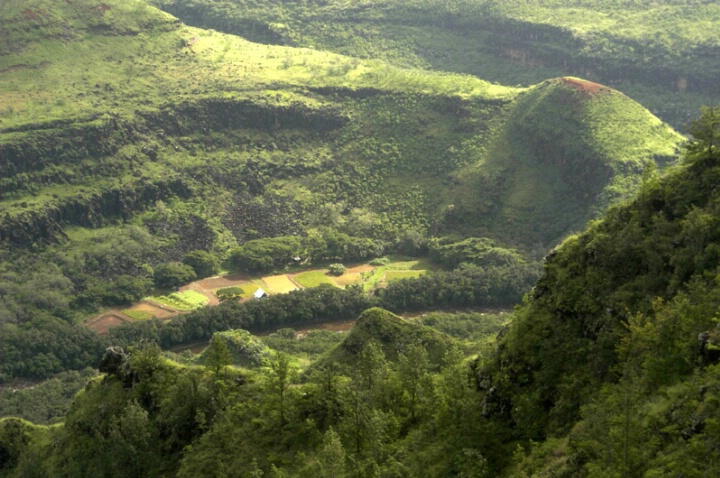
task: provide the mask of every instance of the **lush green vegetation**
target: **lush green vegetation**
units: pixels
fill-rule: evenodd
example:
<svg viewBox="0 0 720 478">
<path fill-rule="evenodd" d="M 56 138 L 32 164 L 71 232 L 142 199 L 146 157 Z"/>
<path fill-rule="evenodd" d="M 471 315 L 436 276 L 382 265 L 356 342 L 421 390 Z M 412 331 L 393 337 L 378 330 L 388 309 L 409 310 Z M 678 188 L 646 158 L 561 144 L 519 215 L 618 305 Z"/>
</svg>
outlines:
<svg viewBox="0 0 720 478">
<path fill-rule="evenodd" d="M 358 477 L 473 476 L 714 476 L 718 474 L 720 251 L 720 109 L 709 107 L 692 127 L 682 163 L 675 158 L 683 138 L 637 103 L 605 86 L 569 76 L 538 82 L 537 72 L 560 71 L 625 81 L 633 88 L 667 87 L 705 95 L 717 69 L 713 61 L 696 65 L 717 50 L 715 34 L 695 35 L 704 22 L 717 16 L 715 5 L 689 2 L 413 1 L 156 2 L 186 18 L 264 43 L 186 25 L 140 0 L 7 1 L 0 14 L 0 385 L 64 374 L 35 387 L 0 393 L 0 413 L 23 417 L 0 419 L 0 476 Z M 312 274 L 296 276 L 317 286 L 241 303 L 258 285 L 220 289 L 221 306 L 203 307 L 208 298 L 194 290 L 162 296 L 195 277 L 207 277 L 223 267 L 239 274 L 265 272 L 292 285 L 284 274 L 303 265 L 349 264 L 360 259 L 378 264 L 357 286 L 333 287 Z M 153 294 L 170 308 L 189 311 L 166 322 L 140 315 L 100 337 L 81 323 L 102 307 L 123 306 Z M 425 66 L 467 73 L 474 63 L 495 65 L 496 78 L 532 66 L 516 79 L 529 87 L 503 87 L 468 75 L 426 71 Z M 350 333 L 312 332 L 300 339 L 291 327 L 358 319 Z M 162 353 L 163 348 L 208 343 L 201 355 Z M 513 319 L 473 309 L 517 305 Z M 98 364 L 102 376 L 88 382 L 68 407 L 68 400 L 94 373 L 84 369 Z M 541 271 L 538 260 L 563 237 L 563 243 L 548 254 Z M 448 54 L 461 52 L 464 69 Z M 683 116 L 672 102 L 663 111 Z M 408 321 L 394 314 L 420 312 Z"/>
<path fill-rule="evenodd" d="M 19 388 L 10 387 L 0 390 L 0 416 L 6 417 L 11 416 L 18 417 L 31 422 L 42 425 L 62 422 L 66 415 L 75 396 L 93 377 L 97 376 L 97 371 L 88 367 L 80 371 L 73 371 L 63 372 L 54 377 L 41 383 L 29 383 Z"/>
<path fill-rule="evenodd" d="M 79 324 L 101 307 L 125 306 L 154 293 L 152 285 L 173 289 L 196 275 L 210 275 L 221 261 L 237 272 L 284 269 L 297 263 L 367 260 L 389 253 L 424 254 L 436 243 L 446 245 L 475 237 L 495 241 L 495 247 L 518 259 L 513 273 L 484 271 L 482 281 L 507 280 L 504 291 L 465 292 L 463 298 L 442 296 L 408 299 L 408 307 L 517 300 L 519 287 L 526 287 L 535 261 L 568 232 L 579 227 L 614 200 L 636 189 L 640 172 L 654 158 L 665 158 L 681 140 L 642 108 L 616 92 L 586 98 L 576 118 L 552 105 L 577 99 L 578 91 L 555 82 L 530 89 L 503 87 L 468 75 L 433 72 L 315 50 L 259 44 L 219 32 L 189 27 L 141 1 L 52 1 L 11 2 L 1 11 L 0 100 L 0 291 L 0 382 L 17 376 L 44 377 L 69 369 L 81 369 L 98 358 L 100 341 Z M 607 174 L 594 176 L 592 167 L 586 171 L 595 195 L 571 207 L 559 193 L 573 188 L 577 163 L 553 164 L 556 152 L 531 143 L 529 152 L 511 139 L 512 129 L 525 118 L 557 117 L 557 123 L 573 123 L 573 131 L 557 139 L 577 158 L 601 158 Z M 455 276 L 419 280 L 425 290 L 438 291 Z M 615 132 L 599 123 L 605 114 L 634 127 Z M 541 199 L 532 195 L 547 166 L 557 180 L 543 186 Z M 549 132 L 536 121 L 528 121 L 526 132 L 540 137 Z M 199 305 L 170 299 L 171 308 L 190 309 Z M 369 290 L 383 282 L 384 273 L 365 283 Z M 520 166 L 533 161 L 531 177 Z M 404 310 L 402 303 L 387 303 L 392 310 Z M 628 167 L 628 153 L 639 159 Z"/>
<path fill-rule="evenodd" d="M 549 78 L 570 75 L 617 86 L 620 90 L 638 100 L 678 127 L 684 128 L 700 105 L 718 101 L 716 85 L 720 67 L 717 57 L 720 47 L 720 37 L 711 25 L 720 21 L 720 7 L 713 2 L 686 0 L 632 1 L 541 0 L 530 2 L 519 0 L 368 0 L 351 4 L 338 0 L 321 2 L 224 0 L 153 0 L 155 4 L 193 25 L 236 34 L 261 43 L 292 45 L 332 51 L 360 58 L 379 58 L 399 66 L 465 73 L 501 83 L 530 85 Z"/>
<path fill-rule="evenodd" d="M 75 401 L 63 427 L 44 429 L 12 420 L 0 421 L 0 442 L 6 451 L 0 470 L 21 475 L 36 473 L 58 476 L 86 476 L 111 469 L 114 476 L 215 476 L 218 469 L 240 477 L 261 471 L 280 476 L 346 476 L 354 468 L 364 476 L 365 472 L 401 469 L 413 476 L 421 475 L 423 463 L 403 459 L 417 455 L 409 452 L 429 439 L 430 428 L 451 422 L 460 425 L 467 416 L 456 417 L 451 407 L 462 396 L 464 401 L 476 395 L 470 382 L 458 371 L 465 366 L 450 338 L 427 327 L 405 322 L 383 309 L 368 309 L 359 317 L 357 326 L 348 334 L 316 330 L 299 339 L 292 329 L 282 329 L 261 340 L 280 352 L 273 354 L 247 331 L 231 331 L 216 335 L 198 360 L 204 367 L 183 366 L 162 357 L 156 347 L 135 348 L 113 360 L 108 353 L 101 367 L 106 374 L 102 381 L 91 382 Z M 295 363 L 297 358 L 314 358 L 326 351 L 328 367 L 314 367 L 300 375 Z M 475 452 L 468 461 L 462 451 L 447 458 L 468 471 L 481 461 Z M 353 356 L 341 368 L 330 358 L 335 354 Z M 88 410 L 100 407 L 108 412 L 101 419 Z M 252 368 L 243 370 L 228 365 L 235 362 Z M 29 445 L 36 453 L 34 461 L 28 457 Z M 487 341 L 488 335 L 477 334 L 474 338 Z M 488 334 L 496 332 L 496 326 L 488 326 Z"/>
<path fill-rule="evenodd" d="M 183 292 L 175 292 L 168 295 L 156 296 L 148 298 L 152 301 L 160 304 L 165 305 L 177 310 L 194 310 L 207 304 L 209 299 L 204 295 L 198 292 L 192 290 L 188 290 Z"/>
<path fill-rule="evenodd" d="M 162 358 L 156 346 L 131 350 L 129 356 L 118 349 L 108 351 L 101 366 L 105 379 L 93 382 L 76 399 L 62 427 L 48 429 L 17 420 L 0 421 L 3 473 L 10 476 L 89 476 L 108 469 L 116 476 L 215 476 L 219 469 L 245 477 L 262 472 L 277 476 L 370 476 L 396 473 L 402 476 L 528 476 L 543 474 L 566 476 L 662 476 L 689 473 L 713 475 L 718 471 L 716 457 L 720 354 L 716 314 L 720 306 L 718 192 L 715 186 L 720 178 L 718 109 L 707 109 L 692 129 L 701 133 L 688 146 L 685 162 L 662 177 L 648 175 L 637 198 L 612 209 L 583 233 L 569 238 L 547 257 L 541 279 L 495 345 L 489 344 L 487 334 L 495 334 L 505 320 L 499 316 L 434 314 L 413 319 L 425 325 L 413 324 L 371 304 L 358 288 L 340 289 L 322 286 L 257 301 L 202 310 L 154 330 L 160 342 L 212 336 L 212 330 L 278 325 L 300 319 L 342 318 L 349 310 L 360 315 L 354 329 L 332 348 L 321 353 L 322 341 L 304 350 L 292 344 L 298 340 L 291 329 L 280 330 L 266 340 L 286 350 L 272 354 L 246 331 L 214 335 L 202 368 L 181 366 Z M 390 284 L 379 301 L 396 300 L 409 284 L 440 276 L 457 288 L 451 274 L 466 273 L 464 281 L 477 277 L 478 266 L 467 264 L 457 271 Z M 112 340 L 149 340 L 149 321 L 116 330 Z M 436 326 L 463 341 L 474 341 L 481 354 L 470 361 L 463 359 L 456 340 L 428 326 Z M 253 370 L 235 369 L 229 342 L 234 342 Z M 311 354 L 322 354 L 300 377 L 297 352 L 306 362 Z"/>
<path fill-rule="evenodd" d="M 293 276 L 293 278 L 297 283 L 303 287 L 316 287 L 325 284 L 334 285 L 334 283 L 330 277 L 328 277 L 326 273 L 322 271 L 307 271 Z"/>
<path fill-rule="evenodd" d="M 288 328 L 282 328 L 271 334 L 259 338 L 269 347 L 276 351 L 290 355 L 309 362 L 317 358 L 335 347 L 344 340 L 345 335 L 336 331 L 324 330 L 310 330 L 301 338 L 297 336 L 295 330 Z"/>
</svg>

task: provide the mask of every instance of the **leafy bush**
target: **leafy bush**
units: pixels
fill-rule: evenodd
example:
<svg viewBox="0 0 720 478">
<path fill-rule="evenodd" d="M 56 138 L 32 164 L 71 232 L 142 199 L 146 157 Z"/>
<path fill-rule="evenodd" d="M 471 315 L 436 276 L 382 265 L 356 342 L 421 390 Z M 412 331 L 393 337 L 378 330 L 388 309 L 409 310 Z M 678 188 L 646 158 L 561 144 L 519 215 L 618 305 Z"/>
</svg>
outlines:
<svg viewBox="0 0 720 478">
<path fill-rule="evenodd" d="M 344 274 L 346 269 L 344 265 L 340 263 L 334 263 L 329 265 L 329 270 L 332 275 L 334 275 L 339 276 Z"/>
<path fill-rule="evenodd" d="M 154 281 L 157 288 L 164 289 L 175 289 L 180 286 L 195 280 L 197 276 L 195 272 L 191 266 L 178 262 L 172 262 L 168 263 L 162 264 L 155 268 L 154 275 Z"/>
<path fill-rule="evenodd" d="M 204 278 L 214 275 L 219 269 L 219 263 L 215 256 L 205 251 L 199 250 L 195 250 L 185 255 L 182 260 L 183 263 L 193 268 L 198 279 L 199 278 Z"/>
<path fill-rule="evenodd" d="M 215 294 L 221 302 L 229 300 L 236 300 L 242 298 L 244 294 L 244 290 L 239 287 L 234 286 L 232 287 L 228 287 L 217 290 Z"/>
</svg>

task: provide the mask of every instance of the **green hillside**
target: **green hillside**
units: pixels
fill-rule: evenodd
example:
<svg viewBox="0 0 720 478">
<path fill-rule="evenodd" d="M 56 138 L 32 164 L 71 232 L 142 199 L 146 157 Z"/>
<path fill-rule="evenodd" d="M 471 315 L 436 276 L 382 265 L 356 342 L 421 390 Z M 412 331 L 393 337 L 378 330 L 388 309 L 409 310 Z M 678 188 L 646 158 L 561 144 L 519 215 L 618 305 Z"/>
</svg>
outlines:
<svg viewBox="0 0 720 478">
<path fill-rule="evenodd" d="M 301 477 L 714 476 L 720 473 L 718 411 L 720 218 L 719 109 L 706 109 L 688 141 L 623 92 L 569 74 L 616 81 L 656 98 L 672 98 L 663 111 L 677 121 L 690 106 L 676 107 L 673 90 L 686 90 L 689 104 L 713 92 L 714 63 L 689 71 L 695 60 L 716 51 L 715 33 L 696 39 L 698 28 L 715 18 L 715 6 L 701 2 L 681 21 L 676 15 L 688 2 L 400 1 L 156 2 L 179 19 L 140 0 L 3 1 L 0 11 L 0 378 L 2 408 L 53 426 L 0 417 L 0 477 Z M 439 270 L 391 281 L 379 290 L 324 285 L 244 302 L 230 300 L 174 317 L 131 321 L 100 336 L 83 325 L 89 317 L 173 290 L 199 276 L 216 285 L 229 278 L 206 278 L 222 268 L 239 277 L 295 271 L 311 265 L 352 267 L 361 278 L 371 260 L 381 268 L 395 252 L 422 257 Z M 287 328 L 358 319 L 344 338 L 327 333 L 304 338 Z M 545 254 L 542 276 L 508 323 L 499 310 L 521 302 Z M 200 356 L 161 351 L 211 341 Z M 99 364 L 99 376 L 88 370 L 36 386 L 41 379 Z M 471 75 L 488 71 L 490 80 L 526 86 L 505 87 Z M 68 407 L 79 382 L 87 383 Z M 276 330 L 263 340 L 250 334 Z M 411 321 L 394 314 L 418 313 Z"/>
<path fill-rule="evenodd" d="M 359 316 L 355 325 L 341 343 L 316 363 L 318 367 L 334 365 L 351 366 L 357 362 L 359 355 L 368 343 L 373 342 L 377 344 L 388 361 L 397 361 L 399 353 L 414 344 L 419 344 L 427 353 L 429 362 L 435 366 L 440 366 L 448 350 L 452 347 L 453 340 L 429 327 L 405 321 L 392 313 L 380 308 L 372 308 L 365 311 Z"/>
<path fill-rule="evenodd" d="M 718 34 L 713 27 L 720 18 L 720 7 L 713 2 L 677 1 L 582 1 L 465 0 L 449 2 L 442 0 L 366 0 L 361 2 L 329 1 L 302 1 L 255 2 L 243 0 L 154 0 L 155 4 L 193 25 L 231 33 L 264 43 L 295 45 L 337 52 L 361 58 L 381 58 L 397 65 L 466 73 L 503 84 L 531 85 L 551 77 L 572 75 L 615 86 L 651 109 L 676 127 L 685 128 L 700 106 L 717 101 L 717 83 L 720 72 Z"/>
<path fill-rule="evenodd" d="M 636 191 L 644 174 L 673 162 L 682 138 L 641 106 L 621 93 L 601 85 L 572 77 L 544 81 L 518 96 L 501 129 L 489 146 L 486 162 L 459 169 L 454 178 L 467 191 L 482 191 L 454 210 L 460 223 L 469 224 L 480 212 L 492 218 L 483 224 L 487 229 L 481 234 L 512 241 L 549 246 L 569 231 L 582 229 L 587 221 L 626 196 L 627 191 Z"/>
<path fill-rule="evenodd" d="M 163 357 L 155 344 L 108 351 L 100 367 L 104 377 L 93 380 L 74 400 L 63 425 L 47 428 L 14 419 L 0 420 L 0 475 L 7 476 L 216 476 L 219 471 L 229 476 L 386 476 L 583 476 L 712 476 L 718 473 L 717 414 L 720 395 L 717 314 L 720 298 L 717 274 L 720 259 L 717 182 L 720 178 L 717 117 L 720 111 L 707 109 L 693 129 L 698 138 L 688 145 L 685 162 L 661 177 L 647 177 L 637 198 L 615 207 L 581 234 L 569 238 L 547 257 L 542 278 L 492 349 L 478 346 L 484 353 L 467 363 L 454 347 L 439 349 L 428 344 L 445 336 L 405 322 L 381 308 L 366 310 L 345 340 L 300 381 L 296 368 L 284 353 L 269 357 L 269 366 L 249 371 L 212 365 L 183 367 Z M 335 303 L 343 290 L 319 286 L 313 294 L 339 294 L 325 301 Z M 409 335 L 426 342 L 424 347 L 403 340 Z M 333 367 L 332 357 L 346 360 L 346 368 Z"/>
<path fill-rule="evenodd" d="M 674 476 L 681 471 L 709 475 L 717 472 L 716 425 L 718 348 L 717 313 L 719 305 L 717 273 L 719 263 L 716 178 L 720 172 L 717 150 L 709 146 L 717 143 L 717 110 L 707 110 L 695 132 L 715 132 L 692 143 L 686 163 L 666 176 L 647 180 L 635 201 L 611 209 L 603 220 L 593 224 L 588 230 L 565 241 L 546 261 L 543 275 L 535 287 L 529 304 L 517 312 L 509 333 L 500 341 L 498 352 L 478 373 L 479 390 L 494 388 L 492 396 L 486 395 L 488 414 L 514 426 L 518 440 L 549 440 L 544 444 L 527 448 L 531 453 L 522 457 L 517 467 L 531 474 L 544 472 L 566 476 Z"/>
<path fill-rule="evenodd" d="M 527 90 L 496 85 L 472 76 L 403 68 L 376 60 L 364 60 L 316 50 L 252 43 L 242 38 L 187 26 L 141 1 L 8 2 L 1 12 L 3 37 L 9 39 L 0 56 L 0 288 L 4 291 L 0 311 L 4 356 L 0 363 L 0 381 L 19 376 L 42 377 L 68 369 L 81 369 L 95 360 L 102 348 L 92 333 L 77 325 L 102 308 L 124 306 L 152 294 L 151 288 L 184 283 L 197 273 L 178 263 L 206 253 L 238 272 L 280 270 L 296 257 L 316 262 L 366 261 L 392 252 L 422 254 L 435 247 L 474 237 L 493 239 L 499 249 L 511 247 L 533 262 L 567 233 L 577 230 L 614 200 L 633 193 L 648 160 L 667 163 L 680 138 L 639 105 L 608 89 L 584 102 L 581 91 L 553 80 Z M 494 272 L 507 290 L 527 280 L 526 272 Z M 552 136 L 548 124 L 571 125 L 566 133 Z M 531 138 L 557 138 L 551 149 Z M 160 277 L 171 270 L 184 279 Z M 447 305 L 447 298 L 433 298 L 430 302 Z M 579 105 L 575 110 L 557 107 L 566 103 Z M 614 124 L 632 124 L 634 128 L 613 128 Z"/>
</svg>

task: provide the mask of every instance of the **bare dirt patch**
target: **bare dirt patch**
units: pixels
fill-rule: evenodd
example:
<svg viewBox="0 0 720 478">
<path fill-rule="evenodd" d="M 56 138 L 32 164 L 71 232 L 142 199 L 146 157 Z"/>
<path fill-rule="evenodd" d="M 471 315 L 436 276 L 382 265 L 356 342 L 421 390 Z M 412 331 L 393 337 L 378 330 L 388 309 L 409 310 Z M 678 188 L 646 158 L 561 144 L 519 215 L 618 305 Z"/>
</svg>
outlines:
<svg viewBox="0 0 720 478">
<path fill-rule="evenodd" d="M 242 275 L 229 275 L 227 276 L 219 276 L 207 278 L 193 283 L 197 285 L 204 290 L 214 290 L 227 287 L 235 286 L 250 282 L 252 281 L 248 276 Z"/>
<path fill-rule="evenodd" d="M 220 302 L 214 291 L 224 288 L 238 286 L 252 282 L 247 276 L 241 275 L 231 275 L 229 276 L 220 276 L 212 277 L 193 282 L 180 288 L 180 292 L 191 290 L 198 292 L 206 296 L 209 301 L 207 305 L 214 306 L 219 304 Z"/>
<path fill-rule="evenodd" d="M 160 305 L 145 301 L 143 301 L 129 308 L 128 310 L 135 310 L 145 312 L 152 314 L 155 318 L 163 319 L 168 318 L 172 316 L 177 315 L 177 311 L 167 306 Z"/>
<path fill-rule="evenodd" d="M 209 299 L 207 305 L 215 306 L 219 304 L 220 302 L 217 296 L 210 290 L 203 288 L 202 285 L 196 282 L 194 282 L 185 286 L 184 286 L 179 289 L 180 292 L 184 292 L 190 290 L 197 292 L 203 295 Z"/>
<path fill-rule="evenodd" d="M 97 317 L 86 324 L 89 328 L 100 335 L 104 335 L 108 333 L 110 328 L 127 322 L 131 322 L 132 319 L 118 312 L 110 312 Z"/>
</svg>

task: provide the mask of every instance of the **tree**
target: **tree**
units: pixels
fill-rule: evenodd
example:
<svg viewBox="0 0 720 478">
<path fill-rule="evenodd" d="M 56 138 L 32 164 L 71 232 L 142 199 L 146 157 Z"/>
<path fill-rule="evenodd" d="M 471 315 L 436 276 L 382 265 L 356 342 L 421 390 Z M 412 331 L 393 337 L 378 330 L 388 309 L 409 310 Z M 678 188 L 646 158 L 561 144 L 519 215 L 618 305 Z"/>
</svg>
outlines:
<svg viewBox="0 0 720 478">
<path fill-rule="evenodd" d="M 377 396 L 387 373 L 387 363 L 381 347 L 376 341 L 370 340 L 364 347 L 358 355 L 355 365 L 355 380 L 360 384 L 359 388 L 368 392 L 370 401 L 374 404 L 377 400 Z"/>
<path fill-rule="evenodd" d="M 271 362 L 272 374 L 270 378 L 270 385 L 271 391 L 275 394 L 277 399 L 280 423 L 281 428 L 286 422 L 285 415 L 285 402 L 286 394 L 291 382 L 291 377 L 290 358 L 285 354 L 279 351 Z"/>
<path fill-rule="evenodd" d="M 718 153 L 718 147 L 720 147 L 720 106 L 716 107 L 703 107 L 699 118 L 692 122 L 689 128 L 689 132 L 692 138 L 686 146 L 688 159 L 707 160 L 713 159 Z"/>
<path fill-rule="evenodd" d="M 206 352 L 205 366 L 217 375 L 224 368 L 233 363 L 233 356 L 227 345 L 225 338 L 215 333 L 212 338 L 209 346 Z"/>
<path fill-rule="evenodd" d="M 343 264 L 339 263 L 334 263 L 329 265 L 329 270 L 332 275 L 339 276 L 343 275 L 345 271 L 345 267 Z"/>
<path fill-rule="evenodd" d="M 318 459 L 320 467 L 320 476 L 324 478 L 340 478 L 345 476 L 345 451 L 338 435 L 331 427 L 324 435 L 322 448 L 318 454 Z"/>
<path fill-rule="evenodd" d="M 423 404 L 432 394 L 432 382 L 429 373 L 429 362 L 427 352 L 421 343 L 412 343 L 399 355 L 397 375 L 402 389 L 409 413 L 409 417 L 410 423 L 417 423 L 422 414 Z"/>
<path fill-rule="evenodd" d="M 211 254 L 205 251 L 199 250 L 194 250 L 183 257 L 182 262 L 192 268 L 198 278 L 205 278 L 214 275 L 219 269 L 219 264 L 217 259 Z"/>
<path fill-rule="evenodd" d="M 182 285 L 190 282 L 196 279 L 196 274 L 191 266 L 178 262 L 171 262 L 169 263 L 161 264 L 154 270 L 154 282 L 156 287 L 164 289 L 174 289 Z"/>
</svg>

